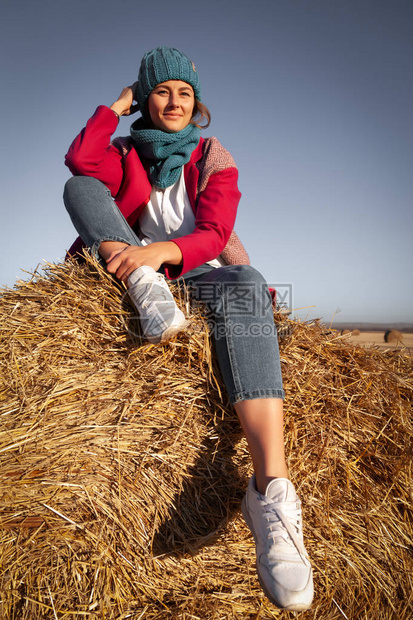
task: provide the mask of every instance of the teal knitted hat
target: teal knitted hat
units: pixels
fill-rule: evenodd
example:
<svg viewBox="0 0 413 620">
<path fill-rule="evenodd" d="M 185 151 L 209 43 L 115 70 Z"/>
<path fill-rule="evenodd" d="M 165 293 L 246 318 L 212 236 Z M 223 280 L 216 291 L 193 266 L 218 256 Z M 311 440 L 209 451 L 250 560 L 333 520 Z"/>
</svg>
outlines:
<svg viewBox="0 0 413 620">
<path fill-rule="evenodd" d="M 148 97 L 153 89 L 160 83 L 170 80 L 180 80 L 186 82 L 192 86 L 196 98 L 201 101 L 201 90 L 199 77 L 194 64 L 187 56 L 177 49 L 168 47 L 160 47 L 147 52 L 144 56 L 141 62 L 135 95 L 140 111 L 144 117 L 145 111 L 145 105 Z"/>
</svg>

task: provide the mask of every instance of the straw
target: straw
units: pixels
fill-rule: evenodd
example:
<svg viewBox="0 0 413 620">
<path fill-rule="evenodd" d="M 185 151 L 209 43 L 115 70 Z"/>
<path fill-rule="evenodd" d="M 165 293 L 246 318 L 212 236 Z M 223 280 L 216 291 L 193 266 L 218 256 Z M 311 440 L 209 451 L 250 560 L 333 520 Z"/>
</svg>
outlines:
<svg viewBox="0 0 413 620">
<path fill-rule="evenodd" d="M 166 345 L 150 345 L 140 340 L 138 321 L 123 288 L 89 258 L 84 266 L 71 262 L 51 266 L 3 292 L 0 298 L 0 496 L 0 618 L 22 620 L 49 618 L 124 619 L 265 619 L 296 616 L 277 609 L 266 599 L 256 578 L 254 542 L 240 514 L 240 503 L 252 471 L 248 450 L 234 413 L 227 400 L 201 311 L 192 309 L 183 294 L 176 298 L 190 315 L 190 328 Z M 359 348 L 319 321 L 303 323 L 275 314 L 285 338 L 280 345 L 286 395 L 285 408 L 286 444 L 291 477 L 303 502 L 305 544 L 314 565 L 315 597 L 313 608 L 297 617 L 328 620 L 372 618 L 406 620 L 412 618 L 412 495 L 411 438 L 412 358 L 404 353 Z"/>
</svg>

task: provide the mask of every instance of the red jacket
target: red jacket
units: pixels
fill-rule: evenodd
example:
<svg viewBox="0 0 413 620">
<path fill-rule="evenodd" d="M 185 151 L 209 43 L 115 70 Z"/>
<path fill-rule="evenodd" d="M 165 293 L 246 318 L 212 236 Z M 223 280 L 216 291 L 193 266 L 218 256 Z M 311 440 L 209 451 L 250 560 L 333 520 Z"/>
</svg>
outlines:
<svg viewBox="0 0 413 620">
<path fill-rule="evenodd" d="M 124 155 L 121 149 L 111 143 L 111 137 L 118 125 L 118 120 L 112 110 L 105 106 L 99 106 L 84 128 L 72 143 L 66 156 L 65 163 L 74 175 L 91 176 L 101 181 L 107 186 L 120 210 L 130 225 L 134 226 L 150 198 L 151 186 L 143 164 L 134 148 Z M 198 192 L 199 170 L 204 151 L 205 140 L 201 138 L 189 161 L 184 167 L 184 176 L 189 199 L 195 215 L 195 230 L 190 234 L 173 240 L 180 248 L 183 258 L 182 265 L 165 265 L 166 275 L 170 278 L 176 278 L 202 264 L 219 256 L 226 245 L 234 226 L 238 204 L 241 196 L 237 186 L 238 172 L 235 166 L 226 168 L 211 175 L 205 190 Z M 69 250 L 69 254 L 75 254 L 83 246 L 79 237 Z"/>
</svg>

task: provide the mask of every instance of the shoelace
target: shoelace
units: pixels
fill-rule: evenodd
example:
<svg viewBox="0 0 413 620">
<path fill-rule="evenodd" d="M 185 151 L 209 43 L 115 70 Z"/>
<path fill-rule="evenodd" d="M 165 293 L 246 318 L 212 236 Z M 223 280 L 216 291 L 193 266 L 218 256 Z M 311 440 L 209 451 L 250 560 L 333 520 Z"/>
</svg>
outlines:
<svg viewBox="0 0 413 620">
<path fill-rule="evenodd" d="M 156 275 L 156 281 L 149 283 L 142 283 L 138 282 L 131 287 L 134 289 L 133 293 L 135 298 L 139 304 L 143 307 L 147 305 L 150 299 L 150 302 L 163 301 L 167 300 L 167 292 L 165 289 L 165 284 L 162 275 Z"/>
<path fill-rule="evenodd" d="M 279 502 L 267 501 L 262 496 L 260 502 L 264 510 L 264 515 L 268 522 L 268 536 L 273 539 L 275 544 L 281 542 L 280 538 L 285 542 L 290 545 L 285 536 L 286 531 L 291 541 L 296 548 L 302 559 L 305 563 L 307 557 L 304 545 L 298 533 L 300 529 L 301 517 L 301 504 L 300 500 L 293 502 L 283 502 L 283 507 L 281 508 Z"/>
</svg>

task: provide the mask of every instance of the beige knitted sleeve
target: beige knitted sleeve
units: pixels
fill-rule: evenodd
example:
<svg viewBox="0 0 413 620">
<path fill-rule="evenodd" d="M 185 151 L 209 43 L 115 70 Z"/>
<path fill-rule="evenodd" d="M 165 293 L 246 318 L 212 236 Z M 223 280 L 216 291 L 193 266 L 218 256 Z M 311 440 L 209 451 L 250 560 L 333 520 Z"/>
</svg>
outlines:
<svg viewBox="0 0 413 620">
<path fill-rule="evenodd" d="M 199 178 L 197 190 L 197 198 L 202 191 L 206 188 L 211 175 L 222 170 L 232 167 L 236 168 L 235 162 L 231 155 L 220 143 L 214 136 L 205 140 L 204 156 L 197 165 L 199 170 Z M 249 257 L 243 245 L 235 231 L 233 230 L 225 247 L 220 256 L 226 264 L 250 264 Z"/>
</svg>

